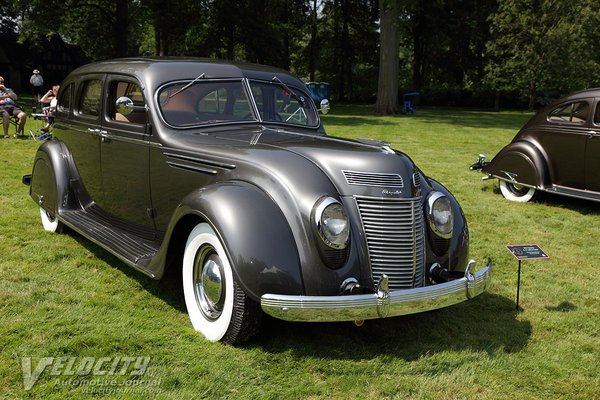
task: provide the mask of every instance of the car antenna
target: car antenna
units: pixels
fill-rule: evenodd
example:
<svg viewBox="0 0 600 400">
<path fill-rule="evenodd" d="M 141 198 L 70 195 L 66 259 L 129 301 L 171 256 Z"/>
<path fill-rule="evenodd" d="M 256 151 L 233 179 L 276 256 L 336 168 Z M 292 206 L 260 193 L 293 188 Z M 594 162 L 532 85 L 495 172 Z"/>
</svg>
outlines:
<svg viewBox="0 0 600 400">
<path fill-rule="evenodd" d="M 205 78 L 205 73 L 203 73 L 197 77 L 189 83 L 174 93 L 169 96 L 169 99 L 173 97 L 181 92 L 185 90 L 199 80 Z"/>
</svg>

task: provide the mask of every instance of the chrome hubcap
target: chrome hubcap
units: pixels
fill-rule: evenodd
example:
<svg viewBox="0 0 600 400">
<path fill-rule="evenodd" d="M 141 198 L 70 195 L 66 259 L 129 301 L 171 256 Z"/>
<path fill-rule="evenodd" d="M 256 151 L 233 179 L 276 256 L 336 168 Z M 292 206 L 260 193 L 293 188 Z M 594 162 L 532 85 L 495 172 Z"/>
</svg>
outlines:
<svg viewBox="0 0 600 400">
<path fill-rule="evenodd" d="M 222 314 L 224 302 L 225 284 L 223 270 L 220 258 L 211 246 L 204 246 L 198 253 L 195 261 L 194 270 L 194 290 L 197 303 L 200 309 L 207 319 L 212 320 L 216 320 Z"/>
<path fill-rule="evenodd" d="M 509 183 L 509 185 L 508 185 L 512 192 L 517 195 L 522 195 L 526 194 L 529 190 L 529 188 L 518 184 L 513 183 Z"/>
</svg>

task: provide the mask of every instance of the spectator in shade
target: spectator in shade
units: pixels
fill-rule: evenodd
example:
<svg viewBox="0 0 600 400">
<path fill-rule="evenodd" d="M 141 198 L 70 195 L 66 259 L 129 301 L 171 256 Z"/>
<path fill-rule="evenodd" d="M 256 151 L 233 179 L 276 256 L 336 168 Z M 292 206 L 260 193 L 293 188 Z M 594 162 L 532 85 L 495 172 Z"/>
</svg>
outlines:
<svg viewBox="0 0 600 400">
<path fill-rule="evenodd" d="M 16 133 L 15 137 L 19 137 L 23 134 L 26 118 L 26 114 L 18 106 L 16 102 L 17 96 L 13 91 L 4 85 L 4 78 L 0 76 L 0 113 L 2 116 L 3 121 L 4 139 L 9 138 L 8 132 L 10 121 L 10 117 L 13 116 L 18 119 L 17 133 Z"/>
<path fill-rule="evenodd" d="M 53 85 L 52 88 L 39 100 L 43 104 L 48 104 L 48 106 L 44 107 L 42 113 L 46 115 L 47 120 L 47 124 L 41 129 L 44 134 L 48 133 L 50 126 L 52 123 L 55 115 L 57 103 L 57 97 L 60 85 Z"/>
<path fill-rule="evenodd" d="M 35 69 L 34 68 L 33 73 L 33 74 L 30 79 L 30 83 L 32 86 L 32 92 L 36 102 L 40 102 L 40 99 L 42 95 L 42 89 L 44 82 L 42 75 L 41 75 L 39 70 Z"/>
</svg>

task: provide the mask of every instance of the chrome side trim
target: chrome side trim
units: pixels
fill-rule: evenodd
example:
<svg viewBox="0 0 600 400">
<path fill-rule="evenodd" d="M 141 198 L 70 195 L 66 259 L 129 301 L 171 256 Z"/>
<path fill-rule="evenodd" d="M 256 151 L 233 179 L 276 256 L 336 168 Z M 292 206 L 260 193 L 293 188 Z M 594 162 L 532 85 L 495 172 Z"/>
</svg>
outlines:
<svg viewBox="0 0 600 400">
<path fill-rule="evenodd" d="M 336 296 L 306 296 L 271 294 L 266 294 L 261 297 L 261 306 L 264 312 L 276 318 L 291 321 L 318 322 L 333 322 L 363 320 L 397 316 L 422 312 L 447 307 L 473 298 L 481 294 L 490 286 L 493 273 L 492 263 L 489 258 L 486 266 L 474 274 L 470 271 L 475 261 L 469 262 L 463 278 L 440 284 L 418 288 L 392 291 L 387 292 L 387 277 L 382 277 L 377 292 L 372 294 Z"/>
</svg>

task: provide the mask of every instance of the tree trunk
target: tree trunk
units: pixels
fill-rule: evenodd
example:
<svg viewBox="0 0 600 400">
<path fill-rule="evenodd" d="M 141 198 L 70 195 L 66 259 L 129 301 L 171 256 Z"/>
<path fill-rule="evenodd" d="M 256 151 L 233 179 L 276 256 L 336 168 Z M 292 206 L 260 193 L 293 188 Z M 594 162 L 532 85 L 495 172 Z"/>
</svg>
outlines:
<svg viewBox="0 0 600 400">
<path fill-rule="evenodd" d="M 428 0 L 418 0 L 414 17 L 414 23 L 412 31 L 413 35 L 413 89 L 417 91 L 422 90 L 425 72 L 425 62 L 426 46 L 427 40 L 426 35 L 427 27 L 426 12 L 425 8 Z"/>
<path fill-rule="evenodd" d="M 128 18 L 128 0 L 117 0 L 116 5 L 115 34 L 115 53 L 117 57 L 125 57 L 128 55 L 127 40 Z"/>
<path fill-rule="evenodd" d="M 399 9 L 397 0 L 379 0 L 380 18 L 381 23 L 380 30 L 380 56 L 377 101 L 375 108 L 375 112 L 379 114 L 394 114 L 398 113 L 398 90 L 399 68 L 399 36 L 398 29 Z"/>
<path fill-rule="evenodd" d="M 531 82 L 529 88 L 529 105 L 528 107 L 529 111 L 534 111 L 536 98 L 537 96 L 537 87 L 535 82 Z"/>
<path fill-rule="evenodd" d="M 316 60 L 317 48 L 317 22 L 318 24 L 317 15 L 317 0 L 313 0 L 313 6 L 311 20 L 311 37 L 309 47 L 309 80 L 313 83 L 315 80 Z"/>
</svg>

